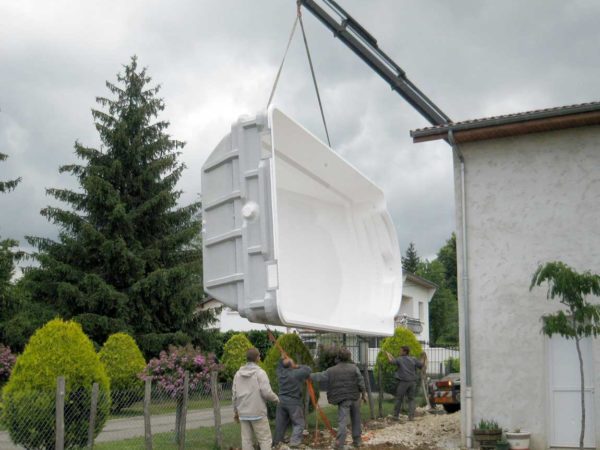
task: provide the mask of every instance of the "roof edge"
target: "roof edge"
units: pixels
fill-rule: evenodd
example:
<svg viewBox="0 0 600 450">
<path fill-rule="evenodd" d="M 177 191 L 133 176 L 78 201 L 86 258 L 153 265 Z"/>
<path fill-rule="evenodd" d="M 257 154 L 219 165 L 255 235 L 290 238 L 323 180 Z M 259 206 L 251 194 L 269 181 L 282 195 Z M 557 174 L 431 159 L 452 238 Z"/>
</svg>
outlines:
<svg viewBox="0 0 600 450">
<path fill-rule="evenodd" d="M 409 131 L 414 143 L 447 138 L 448 133 L 451 129 L 457 142 L 462 142 L 496 138 L 529 133 L 600 124 L 600 102 L 582 104 L 520 113 L 466 121 L 446 124 L 441 126 L 424 128 Z"/>
</svg>

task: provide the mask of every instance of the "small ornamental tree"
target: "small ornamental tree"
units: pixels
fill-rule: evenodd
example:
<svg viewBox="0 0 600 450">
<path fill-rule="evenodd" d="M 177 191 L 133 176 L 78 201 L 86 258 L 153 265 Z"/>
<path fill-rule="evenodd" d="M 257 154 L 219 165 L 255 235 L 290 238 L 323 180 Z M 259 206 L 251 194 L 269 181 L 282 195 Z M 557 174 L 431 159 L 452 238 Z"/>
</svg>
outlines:
<svg viewBox="0 0 600 450">
<path fill-rule="evenodd" d="M 585 425 L 585 411 L 584 389 L 585 385 L 583 360 L 579 341 L 586 337 L 597 337 L 600 333 L 600 304 L 588 302 L 587 297 L 591 295 L 600 296 L 600 275 L 593 274 L 589 271 L 582 273 L 577 272 L 567 265 L 561 262 L 550 262 L 538 267 L 532 278 L 530 290 L 544 283 L 548 283 L 547 299 L 557 298 L 566 309 L 542 316 L 542 333 L 548 336 L 559 335 L 565 338 L 574 340 L 579 360 L 580 376 L 581 412 L 580 449 L 584 449 Z"/>
<path fill-rule="evenodd" d="M 179 444 L 182 438 L 181 429 L 181 422 L 183 414 L 183 396 L 185 371 L 189 372 L 189 393 L 203 387 L 208 388 L 210 381 L 210 371 L 222 369 L 215 361 L 213 355 L 204 356 L 199 350 L 191 345 L 183 347 L 170 347 L 168 351 L 161 351 L 159 358 L 151 359 L 142 374 L 143 380 L 148 376 L 152 376 L 156 383 L 158 388 L 175 400 L 177 404 L 176 415 L 176 440 Z"/>
<path fill-rule="evenodd" d="M 9 347 L 6 347 L 0 344 L 0 386 L 7 382 L 10 376 L 13 367 L 16 361 L 16 357 L 11 351 Z"/>
<path fill-rule="evenodd" d="M 55 449 L 55 397 L 57 377 L 64 376 L 66 381 L 65 400 L 65 449 L 81 448 L 87 445 L 92 386 L 94 382 L 99 384 L 99 394 L 94 437 L 100 432 L 108 418 L 110 407 L 110 397 L 109 380 L 105 368 L 94 349 L 93 344 L 83 332 L 80 325 L 71 321 L 65 322 L 60 319 L 54 319 L 41 328 L 32 336 L 23 353 L 18 357 L 11 376 L 2 393 L 3 401 L 3 414 L 2 421 L 7 427 L 13 442 L 31 450 Z"/>
<path fill-rule="evenodd" d="M 124 333 L 117 333 L 110 336 L 99 352 L 100 359 L 105 366 L 111 385 L 112 411 L 117 412 L 126 407 L 143 398 L 143 384 L 138 375 L 143 371 L 146 366 L 145 360 L 140 350 L 132 337 Z"/>
<path fill-rule="evenodd" d="M 420 344 L 416 338 L 413 332 L 406 328 L 402 327 L 398 327 L 395 331 L 393 336 L 384 339 L 381 345 L 381 349 L 377 357 L 375 368 L 375 376 L 378 381 L 380 370 L 382 373 L 383 385 L 385 392 L 393 394 L 397 383 L 394 377 L 396 370 L 396 366 L 389 363 L 385 351 L 389 352 L 394 357 L 400 357 L 402 346 L 408 346 L 410 349 L 410 355 L 419 358 L 423 350 Z"/>
<path fill-rule="evenodd" d="M 244 333 L 234 334 L 226 343 L 225 342 L 222 360 L 224 376 L 225 376 L 227 380 L 232 380 L 237 370 L 246 363 L 246 354 L 247 350 L 254 347 L 252 343 L 248 339 Z"/>
</svg>

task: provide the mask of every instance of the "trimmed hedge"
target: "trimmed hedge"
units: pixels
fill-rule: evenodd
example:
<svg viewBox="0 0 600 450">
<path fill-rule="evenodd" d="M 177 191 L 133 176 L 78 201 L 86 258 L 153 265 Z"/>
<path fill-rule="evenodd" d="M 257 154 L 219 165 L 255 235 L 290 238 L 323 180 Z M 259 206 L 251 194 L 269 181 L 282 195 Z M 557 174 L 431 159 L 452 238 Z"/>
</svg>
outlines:
<svg viewBox="0 0 600 450">
<path fill-rule="evenodd" d="M 143 382 L 139 376 L 146 367 L 146 362 L 134 339 L 126 333 L 117 333 L 110 336 L 103 346 L 99 354 L 99 358 L 105 366 L 107 374 L 110 380 L 112 405 L 112 411 L 117 412 L 126 407 L 143 398 Z"/>
<path fill-rule="evenodd" d="M 154 358 L 159 356 L 161 352 L 167 350 L 170 346 L 181 347 L 188 346 L 191 342 L 190 336 L 183 332 L 179 331 L 172 333 L 153 333 L 138 335 L 135 336 L 136 341 L 145 358 L 148 359 Z"/>
<path fill-rule="evenodd" d="M 254 347 L 252 343 L 248 339 L 244 333 L 234 334 L 225 344 L 223 354 L 221 361 L 223 365 L 223 372 L 227 380 L 232 380 L 237 370 L 246 363 L 246 354 L 247 350 Z"/>
<path fill-rule="evenodd" d="M 54 319 L 35 332 L 28 343 L 23 353 L 18 357 L 9 381 L 3 389 L 3 422 L 7 427 L 13 442 L 31 450 L 54 449 L 55 429 L 55 402 L 56 380 L 58 376 L 64 376 L 66 381 L 65 404 L 65 448 L 80 448 L 87 444 L 88 423 L 90 411 L 92 383 L 98 382 L 100 391 L 95 430 L 96 436 L 102 429 L 108 417 L 110 408 L 110 383 L 104 366 L 101 362 L 90 339 L 84 334 L 80 325 L 72 321 L 65 322 L 60 319 Z"/>
<path fill-rule="evenodd" d="M 394 394 L 397 382 L 394 377 L 396 370 L 396 366 L 389 363 L 385 351 L 389 352 L 394 357 L 398 357 L 401 353 L 401 347 L 406 346 L 410 347 L 410 355 L 419 358 L 423 351 L 421 345 L 416 338 L 413 332 L 408 329 L 403 327 L 398 327 L 395 331 L 393 336 L 384 339 L 381 345 L 381 349 L 377 357 L 374 373 L 377 381 L 379 378 L 379 371 L 382 371 L 384 390 L 389 393 Z"/>
</svg>

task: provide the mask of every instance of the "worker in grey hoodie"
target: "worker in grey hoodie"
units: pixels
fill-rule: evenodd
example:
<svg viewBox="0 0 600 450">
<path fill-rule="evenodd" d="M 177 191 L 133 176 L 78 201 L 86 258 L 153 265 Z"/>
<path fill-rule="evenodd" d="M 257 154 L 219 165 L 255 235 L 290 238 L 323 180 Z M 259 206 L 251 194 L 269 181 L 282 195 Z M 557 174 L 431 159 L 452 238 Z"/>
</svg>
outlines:
<svg viewBox="0 0 600 450">
<path fill-rule="evenodd" d="M 266 372 L 258 366 L 260 356 L 257 348 L 250 348 L 246 354 L 247 364 L 241 367 L 235 374 L 232 389 L 232 399 L 234 411 L 234 419 L 240 422 L 241 426 L 242 450 L 253 450 L 253 435 L 260 445 L 260 450 L 270 450 L 272 445 L 272 437 L 268 419 L 266 401 L 278 402 L 278 397 L 272 390 Z"/>
<path fill-rule="evenodd" d="M 366 392 L 364 379 L 357 366 L 351 360 L 351 354 L 347 349 L 341 348 L 336 359 L 337 362 L 335 366 L 329 368 L 325 371 L 311 374 L 311 379 L 316 382 L 325 381 L 328 383 L 327 397 L 329 403 L 338 406 L 338 428 L 335 446 L 336 449 L 343 449 L 345 444 L 346 436 L 346 426 L 350 418 L 352 429 L 353 446 L 358 447 L 362 445 L 361 434 L 362 436 L 360 406 L 360 399 L 366 402 Z"/>
<path fill-rule="evenodd" d="M 291 421 L 292 429 L 292 435 L 289 444 L 290 447 L 296 447 L 300 445 L 302 440 L 302 434 L 305 424 L 304 413 L 302 401 L 302 387 L 312 371 L 311 368 L 305 365 L 296 365 L 294 361 L 288 357 L 282 357 L 279 361 L 276 370 L 279 387 L 279 402 L 277 407 L 275 433 L 273 445 L 278 445 L 283 439 L 286 430 Z"/>
</svg>

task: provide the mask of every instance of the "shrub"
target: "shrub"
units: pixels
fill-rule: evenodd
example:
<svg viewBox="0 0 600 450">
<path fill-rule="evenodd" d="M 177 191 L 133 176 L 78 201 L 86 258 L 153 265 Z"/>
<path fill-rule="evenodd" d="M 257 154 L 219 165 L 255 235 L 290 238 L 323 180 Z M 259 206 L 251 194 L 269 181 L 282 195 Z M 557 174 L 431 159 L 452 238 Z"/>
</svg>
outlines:
<svg viewBox="0 0 600 450">
<path fill-rule="evenodd" d="M 318 355 L 316 363 L 317 370 L 324 371 L 330 367 L 334 366 L 337 362 L 337 358 L 341 347 L 334 344 L 330 345 L 323 345 L 319 346 Z"/>
<path fill-rule="evenodd" d="M 159 388 L 168 394 L 171 398 L 182 398 L 185 371 L 189 371 L 189 387 L 190 391 L 195 389 L 202 384 L 208 385 L 210 382 L 210 371 L 221 369 L 215 362 L 213 355 L 204 356 L 199 350 L 190 345 L 183 347 L 170 347 L 168 351 L 162 351 L 159 358 L 153 358 L 147 365 L 143 373 L 142 378 L 146 376 L 153 376 L 157 383 Z"/>
<path fill-rule="evenodd" d="M 223 356 L 221 361 L 224 367 L 224 374 L 227 380 L 232 380 L 235 373 L 240 367 L 246 363 L 246 353 L 248 349 L 253 348 L 253 344 L 248 339 L 244 333 L 234 334 L 225 344 L 224 347 Z"/>
<path fill-rule="evenodd" d="M 456 357 L 450 357 L 444 361 L 444 365 L 445 367 L 446 373 L 459 373 L 460 371 L 460 358 Z"/>
<path fill-rule="evenodd" d="M 10 376 L 13 367 L 16 361 L 16 356 L 11 352 L 10 347 L 6 347 L 0 344 L 0 386 L 7 382 Z"/>
<path fill-rule="evenodd" d="M 65 402 L 65 448 L 79 448 L 87 445 L 88 421 L 90 412 L 92 384 L 98 382 L 100 391 L 95 429 L 95 436 L 99 433 L 107 419 L 110 407 L 110 397 L 109 380 L 105 368 L 95 351 L 92 343 L 83 332 L 80 325 L 71 321 L 66 322 L 59 319 L 54 319 L 35 332 L 26 346 L 24 352 L 18 357 L 9 381 L 3 389 L 3 421 L 7 427 L 14 443 L 33 450 L 54 448 L 55 398 L 57 376 L 64 376 L 66 381 Z"/>
<path fill-rule="evenodd" d="M 314 371 L 315 367 L 314 361 L 309 351 L 297 334 L 283 334 L 276 339 L 279 346 L 298 364 L 310 366 Z M 281 355 L 277 346 L 274 344 L 268 352 L 266 357 L 261 365 L 268 375 L 271 386 L 275 392 L 279 392 L 279 388 L 276 373 L 276 368 Z M 275 412 L 275 405 L 269 402 L 268 407 L 268 411 L 270 418 L 274 418 Z M 318 398 L 319 393 L 316 385 L 315 392 Z"/>
<path fill-rule="evenodd" d="M 135 338 L 137 343 L 145 358 L 147 359 L 159 357 L 161 352 L 167 350 L 171 347 L 183 347 L 188 345 L 192 342 L 190 336 L 183 332 L 179 331 L 174 333 L 153 333 L 138 335 Z"/>
<path fill-rule="evenodd" d="M 401 354 L 401 347 L 406 346 L 410 347 L 410 355 L 419 358 L 423 350 L 420 344 L 417 340 L 413 332 L 408 329 L 403 327 L 399 327 L 395 331 L 393 336 L 384 339 L 381 345 L 381 349 L 377 357 L 375 368 L 375 376 L 378 381 L 379 372 L 382 372 L 383 383 L 384 391 L 393 394 L 397 383 L 394 377 L 396 370 L 396 366 L 389 363 L 385 351 L 389 352 L 392 356 L 397 357 Z"/>
<path fill-rule="evenodd" d="M 269 338 L 267 330 L 250 330 L 245 333 L 252 345 L 259 350 L 260 355 L 263 360 L 265 359 L 269 351 L 273 345 Z M 271 332 L 275 338 L 278 338 L 282 333 L 273 329 Z"/>
<path fill-rule="evenodd" d="M 103 346 L 99 354 L 100 359 L 105 366 L 111 385 L 112 411 L 117 412 L 126 407 L 143 398 L 143 384 L 138 375 L 144 370 L 146 363 L 142 354 L 137 345 L 132 337 L 124 333 L 117 333 L 110 336 Z"/>
</svg>

